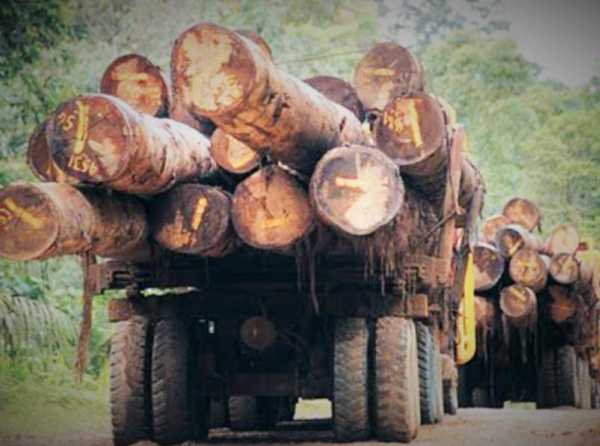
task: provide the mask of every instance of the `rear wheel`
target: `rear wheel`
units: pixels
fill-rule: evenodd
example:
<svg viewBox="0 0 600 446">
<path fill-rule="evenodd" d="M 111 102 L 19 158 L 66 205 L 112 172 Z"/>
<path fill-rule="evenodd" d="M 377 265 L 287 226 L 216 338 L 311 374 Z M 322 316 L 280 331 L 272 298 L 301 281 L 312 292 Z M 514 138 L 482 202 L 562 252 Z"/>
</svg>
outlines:
<svg viewBox="0 0 600 446">
<path fill-rule="evenodd" d="M 441 381 L 438 385 L 438 380 L 442 381 L 438 363 L 439 359 L 435 347 L 432 334 L 428 326 L 418 321 L 415 325 L 417 337 L 418 351 L 419 385 L 421 419 L 424 424 L 433 424 L 439 422 L 441 418 L 439 403 L 439 396 Z"/>
<path fill-rule="evenodd" d="M 556 371 L 555 369 L 556 379 L 557 401 L 559 406 L 565 405 L 566 406 L 580 407 L 581 401 L 579 389 L 579 382 L 577 370 L 577 355 L 572 345 L 567 345 L 560 348 L 556 351 Z"/>
<path fill-rule="evenodd" d="M 420 423 L 419 382 L 419 373 L 416 334 L 413 322 L 404 318 L 384 317 L 377 320 L 375 346 L 375 417 L 378 440 L 391 441 L 409 442 L 416 437 Z"/>
<path fill-rule="evenodd" d="M 152 340 L 151 325 L 147 318 L 137 315 L 127 320 L 115 324 L 115 330 L 111 339 L 110 364 L 111 371 L 110 378 L 110 391 L 113 438 L 115 446 L 124 446 L 151 438 L 152 432 L 152 422 L 150 388 L 150 366 L 152 347 Z"/>
<path fill-rule="evenodd" d="M 370 435 L 369 422 L 368 393 L 368 329 L 366 319 L 349 318 L 335 320 L 334 349 L 334 366 L 333 375 L 334 379 L 333 420 L 335 436 L 338 441 L 355 441 L 367 439 Z"/>
</svg>

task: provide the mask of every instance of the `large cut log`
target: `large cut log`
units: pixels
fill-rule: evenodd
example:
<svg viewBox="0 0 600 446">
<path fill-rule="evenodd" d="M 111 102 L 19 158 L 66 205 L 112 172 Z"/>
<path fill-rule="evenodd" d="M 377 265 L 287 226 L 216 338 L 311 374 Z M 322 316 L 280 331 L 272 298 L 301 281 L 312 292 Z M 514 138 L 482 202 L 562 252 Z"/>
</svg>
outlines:
<svg viewBox="0 0 600 446">
<path fill-rule="evenodd" d="M 233 228 L 230 217 L 231 201 L 230 196 L 219 188 L 196 184 L 185 184 L 177 186 L 165 193 L 154 198 L 150 205 L 150 227 L 153 238 L 162 246 L 173 251 L 188 254 L 211 257 L 222 257 L 232 252 L 238 244 L 238 239 Z"/>
<path fill-rule="evenodd" d="M 274 166 L 268 166 L 256 172 L 237 185 L 234 195 L 232 206 L 232 217 L 234 226 L 241 239 L 249 245 L 261 249 L 285 250 L 308 234 L 313 227 L 315 220 L 309 201 L 307 193 L 293 176 L 282 169 Z"/>
<path fill-rule="evenodd" d="M 260 155 L 245 144 L 229 135 L 220 129 L 216 129 L 211 138 L 211 154 L 219 166 L 226 171 L 236 174 L 245 174 L 255 169 L 260 164 Z"/>
<path fill-rule="evenodd" d="M 501 228 L 510 224 L 510 221 L 502 214 L 498 214 L 490 217 L 485 220 L 483 224 L 482 232 L 484 241 L 490 243 L 495 243 L 496 238 L 496 234 Z"/>
<path fill-rule="evenodd" d="M 13 260 L 38 260 L 56 256 L 89 252 L 100 256 L 129 259 L 145 259 L 149 254 L 149 246 L 147 242 L 147 227 L 144 208 L 141 202 L 132 197 L 88 189 L 79 190 L 69 185 L 56 183 L 16 183 L 0 190 L 0 255 Z"/>
<path fill-rule="evenodd" d="M 399 211 L 404 199 L 404 187 L 397 166 L 384 154 L 371 148 L 355 146 L 337 148 L 328 152 L 318 163 L 310 183 L 310 196 L 313 207 L 322 221 L 343 234 L 350 235 L 365 235 L 370 234 L 391 221 Z"/>
<path fill-rule="evenodd" d="M 560 253 L 553 256 L 552 257 L 550 265 L 550 274 L 555 281 L 561 284 L 567 285 L 575 283 L 579 277 L 579 263 L 574 255 L 566 253 Z"/>
<path fill-rule="evenodd" d="M 562 253 L 574 254 L 579 247 L 580 239 L 577 229 L 573 225 L 563 224 L 554 228 L 546 242 L 545 251 L 553 255 Z"/>
<path fill-rule="evenodd" d="M 557 323 L 561 323 L 572 319 L 577 311 L 577 302 L 570 287 L 558 285 L 552 285 L 548 287 L 548 292 L 551 300 L 548 305 L 549 310 L 549 314 L 552 320 Z"/>
<path fill-rule="evenodd" d="M 517 197 L 508 201 L 503 209 L 503 215 L 512 223 L 520 225 L 532 232 L 535 228 L 540 226 L 542 215 L 540 209 L 532 201 L 522 198 Z"/>
<path fill-rule="evenodd" d="M 162 117 L 166 116 L 169 110 L 169 88 L 159 67 L 152 64 L 147 58 L 137 54 L 127 54 L 116 59 L 106 69 L 102 77 L 100 85 L 100 92 L 109 95 L 119 97 L 139 112 L 148 114 L 152 116 Z"/>
<path fill-rule="evenodd" d="M 535 292 L 529 288 L 518 284 L 515 284 L 510 286 L 503 288 L 500 294 L 500 307 L 505 317 L 514 325 L 518 327 L 525 327 L 530 326 L 537 321 L 537 300 Z"/>
<path fill-rule="evenodd" d="M 490 244 L 483 242 L 478 242 L 473 249 L 473 254 L 475 278 L 475 290 L 479 292 L 490 290 L 498 283 L 504 272 L 506 261 L 496 247 Z"/>
<path fill-rule="evenodd" d="M 535 292 L 541 291 L 547 284 L 549 268 L 551 262 L 549 257 L 531 249 L 525 248 L 520 248 L 512 257 L 510 261 L 509 270 L 510 277 L 518 284 L 525 286 L 531 289 Z"/>
<path fill-rule="evenodd" d="M 238 29 L 234 31 L 251 40 L 267 55 L 269 59 L 272 59 L 272 51 L 270 47 L 264 38 L 257 33 L 251 30 L 243 29 Z"/>
<path fill-rule="evenodd" d="M 381 111 L 393 98 L 424 91 L 425 85 L 425 73 L 420 62 L 409 49 L 390 42 L 376 44 L 361 60 L 356 68 L 354 76 L 354 85 L 361 101 L 367 109 Z"/>
<path fill-rule="evenodd" d="M 49 122 L 46 133 L 53 160 L 59 168 L 69 176 L 77 178 L 83 182 L 107 186 L 115 190 L 138 194 L 154 194 L 167 190 L 178 182 L 193 178 L 205 177 L 214 173 L 216 166 L 209 152 L 210 141 L 200 133 L 178 122 L 167 119 L 159 119 L 137 112 L 120 99 L 105 95 L 92 95 L 78 97 L 61 105 Z"/>
<path fill-rule="evenodd" d="M 305 79 L 305 82 L 321 93 L 329 99 L 343 106 L 349 110 L 362 122 L 365 118 L 365 114 L 363 106 L 354 88 L 351 84 L 339 78 L 331 76 L 322 75 Z"/>
<path fill-rule="evenodd" d="M 50 150 L 47 143 L 46 132 L 47 120 L 36 127 L 34 131 L 30 137 L 27 149 L 26 156 L 28 164 L 31 170 L 37 178 L 43 181 L 51 182 L 66 183 L 75 185 L 80 182 L 77 178 L 71 177 L 58 167 L 51 157 Z"/>
<path fill-rule="evenodd" d="M 178 37 L 172 51 L 172 74 L 174 93 L 192 115 L 211 119 L 218 127 L 255 150 L 300 171 L 310 171 L 326 150 L 348 143 L 366 144 L 366 137 L 358 120 L 350 111 L 330 100 L 305 83 L 278 69 L 260 48 L 252 41 L 234 32 L 213 24 L 200 24 L 189 29 Z"/>
<path fill-rule="evenodd" d="M 516 224 L 510 224 L 499 229 L 496 234 L 496 245 L 504 257 L 509 258 L 516 254 L 521 248 L 527 248 L 538 252 L 542 250 L 543 246 L 539 238 L 521 226 Z"/>
</svg>

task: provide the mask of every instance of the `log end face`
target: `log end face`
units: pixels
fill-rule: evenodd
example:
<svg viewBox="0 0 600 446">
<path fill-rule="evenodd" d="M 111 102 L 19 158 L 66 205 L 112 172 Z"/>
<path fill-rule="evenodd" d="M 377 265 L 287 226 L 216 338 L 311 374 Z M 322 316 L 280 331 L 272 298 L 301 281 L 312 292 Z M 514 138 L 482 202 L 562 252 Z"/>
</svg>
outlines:
<svg viewBox="0 0 600 446">
<path fill-rule="evenodd" d="M 101 95 L 78 97 L 61 105 L 48 123 L 47 139 L 52 159 L 68 176 L 90 183 L 104 183 L 118 176 L 127 166 L 132 145 L 133 131 L 122 110 L 129 107 L 117 98 Z"/>
<path fill-rule="evenodd" d="M 517 283 L 530 288 L 537 292 L 545 286 L 548 272 L 546 264 L 540 254 L 534 250 L 526 248 L 521 248 L 510 260 L 509 272 L 512 279 Z"/>
<path fill-rule="evenodd" d="M 43 190 L 43 186 L 24 183 L 16 183 L 0 190 L 0 256 L 13 260 L 21 261 L 42 258 L 54 243 L 58 236 L 59 228 L 56 210 L 52 202 Z"/>
<path fill-rule="evenodd" d="M 556 282 L 567 285 L 575 282 L 579 277 L 579 264 L 575 256 L 565 253 L 561 253 L 553 256 L 550 265 L 550 273 Z"/>
<path fill-rule="evenodd" d="M 218 128 L 213 134 L 211 140 L 211 152 L 214 159 L 220 167 L 229 172 L 237 174 L 245 174 L 256 168 L 259 164 L 260 160 L 260 155 L 245 144 L 229 135 Z"/>
<path fill-rule="evenodd" d="M 525 319 L 536 311 L 537 300 L 534 292 L 530 288 L 516 284 L 505 288 L 501 291 L 500 304 L 500 308 L 505 315 L 511 319 L 516 320 L 521 320 Z"/>
<path fill-rule="evenodd" d="M 524 230 L 521 226 L 513 225 L 509 225 L 500 229 L 496 234 L 496 245 L 503 256 L 507 258 L 510 258 L 518 252 L 525 244 L 525 240 L 523 234 Z"/>
<path fill-rule="evenodd" d="M 499 214 L 490 217 L 484 221 L 482 232 L 484 241 L 488 243 L 494 243 L 495 241 L 496 233 L 502 228 L 510 224 L 510 222 L 503 214 Z"/>
<path fill-rule="evenodd" d="M 417 94 L 408 96 L 396 98 L 387 104 L 381 116 L 375 124 L 375 138 L 379 147 L 400 166 L 411 166 L 421 162 L 443 147 L 444 141 L 447 135 L 447 130 L 442 108 L 437 100 L 431 96 L 423 94 Z"/>
<path fill-rule="evenodd" d="M 505 259 L 494 246 L 486 243 L 478 243 L 474 248 L 473 252 L 475 281 L 475 287 L 476 291 L 485 291 L 494 287 L 500 279 L 504 271 L 505 265 Z"/>
<path fill-rule="evenodd" d="M 151 63 L 147 58 L 137 54 L 128 54 L 118 58 L 109 65 L 102 77 L 100 88 L 101 93 L 118 97 L 125 101 L 137 111 L 154 116 L 163 116 L 169 110 L 169 91 L 163 75 L 159 68 Z"/>
<path fill-rule="evenodd" d="M 515 197 L 507 202 L 502 213 L 511 223 L 520 225 L 532 232 L 540 223 L 541 219 L 541 212 L 535 203 L 524 198 Z"/>
<path fill-rule="evenodd" d="M 389 158 L 379 151 L 359 146 L 337 148 L 330 151 L 318 163 L 310 185 L 311 198 L 318 213 L 322 220 L 339 231 L 351 235 L 368 235 L 390 222 L 398 212 L 404 200 L 404 187 L 398 173 L 398 169 Z"/>
<path fill-rule="evenodd" d="M 580 243 L 580 239 L 578 231 L 573 225 L 563 224 L 564 225 L 559 225 L 553 229 L 551 234 L 546 244 L 546 250 L 553 254 L 565 253 L 572 254 L 576 252 Z"/>
<path fill-rule="evenodd" d="M 210 117 L 218 115 L 234 109 L 245 97 L 252 88 L 256 69 L 252 56 L 244 38 L 233 32 L 214 24 L 199 24 L 189 29 L 179 36 L 173 50 L 172 61 L 173 81 L 177 92 L 181 97 L 184 106 L 195 115 Z"/>
</svg>

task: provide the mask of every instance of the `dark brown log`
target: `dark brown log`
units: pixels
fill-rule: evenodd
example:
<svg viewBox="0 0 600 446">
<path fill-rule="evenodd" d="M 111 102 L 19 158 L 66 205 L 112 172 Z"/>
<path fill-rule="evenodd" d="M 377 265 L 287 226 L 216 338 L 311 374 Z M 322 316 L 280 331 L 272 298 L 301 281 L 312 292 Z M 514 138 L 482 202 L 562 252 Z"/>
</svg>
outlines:
<svg viewBox="0 0 600 446">
<path fill-rule="evenodd" d="M 61 105 L 49 122 L 46 133 L 53 160 L 67 175 L 77 178 L 83 182 L 104 185 L 115 190 L 138 194 L 154 194 L 167 190 L 178 182 L 192 178 L 204 177 L 214 173 L 216 166 L 209 152 L 210 141 L 200 133 L 174 120 L 154 118 L 146 114 L 138 113 L 120 99 L 105 95 L 91 95 L 78 97 Z"/>
<path fill-rule="evenodd" d="M 355 69 L 354 84 L 360 99 L 367 109 L 383 110 L 391 99 L 413 93 L 425 91 L 425 73 L 420 62 L 409 49 L 400 46 L 394 43 L 388 42 L 378 44 L 369 51 L 361 60 Z"/>
<path fill-rule="evenodd" d="M 495 310 L 493 305 L 484 297 L 479 296 L 475 296 L 475 311 L 476 325 L 478 329 L 487 330 L 491 330 L 494 324 Z"/>
<path fill-rule="evenodd" d="M 257 33 L 251 30 L 239 29 L 234 31 L 254 42 L 257 46 L 263 50 L 268 57 L 268 58 L 272 60 L 272 51 L 270 47 L 264 38 Z"/>
<path fill-rule="evenodd" d="M 537 300 L 535 292 L 529 288 L 521 285 L 516 284 L 502 289 L 500 296 L 500 307 L 504 315 L 512 324 L 518 327 L 522 327 L 531 326 L 537 320 Z"/>
<path fill-rule="evenodd" d="M 498 214 L 490 217 L 485 220 L 482 231 L 484 241 L 490 243 L 495 243 L 496 238 L 496 234 L 501 228 L 510 224 L 510 221 L 502 214 Z"/>
<path fill-rule="evenodd" d="M 310 196 L 313 207 L 322 221 L 345 235 L 365 235 L 370 234 L 391 221 L 400 210 L 404 197 L 404 187 L 397 166 L 384 154 L 374 149 L 358 146 L 336 148 L 330 151 L 320 160 L 316 167 L 310 183 Z"/>
<path fill-rule="evenodd" d="M 580 279 L 583 284 L 591 289 L 592 293 L 596 299 L 600 300 L 600 251 L 592 250 L 586 251 L 578 251 L 576 254 L 576 258 L 580 265 Z"/>
<path fill-rule="evenodd" d="M 0 190 L 0 255 L 13 260 L 33 260 L 44 259 L 56 256 L 89 252 L 100 256 L 131 259 L 148 256 L 147 227 L 143 205 L 135 198 L 117 194 L 110 195 L 106 192 L 88 189 L 79 190 L 69 185 L 56 183 L 16 183 Z"/>
<path fill-rule="evenodd" d="M 555 281 L 561 284 L 567 285 L 575 283 L 579 277 L 579 264 L 574 255 L 563 253 L 553 255 L 550 265 L 550 274 Z"/>
<path fill-rule="evenodd" d="M 516 197 L 508 201 L 503 210 L 503 215 L 507 217 L 510 222 L 516 224 L 520 225 L 530 231 L 532 231 L 540 225 L 542 215 L 540 209 L 532 201 L 522 198 Z"/>
<path fill-rule="evenodd" d="M 210 257 L 222 257 L 232 252 L 238 246 L 238 239 L 233 228 L 230 217 L 231 201 L 230 196 L 219 188 L 196 184 L 183 184 L 175 187 L 164 194 L 157 196 L 150 205 L 150 228 L 152 236 L 161 246 L 173 251 L 188 254 Z"/>
<path fill-rule="evenodd" d="M 484 242 L 478 242 L 473 249 L 473 256 L 475 272 L 475 290 L 479 292 L 489 290 L 495 286 L 499 281 L 503 274 L 505 269 L 506 261 L 495 246 Z"/>
<path fill-rule="evenodd" d="M 573 318 L 577 311 L 577 302 L 572 293 L 569 287 L 558 285 L 550 285 L 548 290 L 551 300 L 549 304 L 549 312 L 552 320 L 557 323 L 561 323 Z"/>
<path fill-rule="evenodd" d="M 217 164 L 223 169 L 229 172 L 237 174 L 242 174 L 247 173 L 257 168 L 260 162 L 260 155 L 245 144 L 241 142 L 219 129 L 217 129 L 213 134 L 211 138 L 211 153 Z"/>
<path fill-rule="evenodd" d="M 349 110 L 362 122 L 365 118 L 365 112 L 362 104 L 353 86 L 349 83 L 339 78 L 323 75 L 310 78 L 303 80 L 309 85 L 321 93 L 329 99 L 343 106 Z"/>
<path fill-rule="evenodd" d="M 535 292 L 541 291 L 545 287 L 547 283 L 550 264 L 550 258 L 534 250 L 526 248 L 520 248 L 512 257 L 510 261 L 509 270 L 510 277 L 518 284 L 531 288 Z"/>
<path fill-rule="evenodd" d="M 564 224 L 556 226 L 552 231 L 551 234 L 546 242 L 545 251 L 553 255 L 562 253 L 574 254 L 579 246 L 580 238 L 577 230 L 573 225 Z"/>
<path fill-rule="evenodd" d="M 496 245 L 503 256 L 509 258 L 516 254 L 521 248 L 527 248 L 536 251 L 541 251 L 543 246 L 539 238 L 521 226 L 516 224 L 510 224 L 499 229 L 496 234 Z"/>
<path fill-rule="evenodd" d="M 199 131 L 210 138 L 216 129 L 215 124 L 210 119 L 192 115 L 185 107 L 177 96 L 173 96 L 171 103 L 171 107 L 169 111 L 169 118 L 182 123 Z"/>
<path fill-rule="evenodd" d="M 308 195 L 294 177 L 280 168 L 273 166 L 269 166 L 256 172 L 237 185 L 233 198 L 232 217 L 234 226 L 241 239 L 249 245 L 261 249 L 285 250 L 308 234 L 313 227 L 315 221 L 312 209 L 309 203 Z"/>
<path fill-rule="evenodd" d="M 172 52 L 172 74 L 174 93 L 193 116 L 207 117 L 223 130 L 261 154 L 266 154 L 300 171 L 310 171 L 326 150 L 348 143 L 364 144 L 367 139 L 358 120 L 350 111 L 328 99 L 308 85 L 277 68 L 259 47 L 250 40 L 222 27 L 210 24 L 199 24 L 189 29 L 178 37 Z"/>
<path fill-rule="evenodd" d="M 26 155 L 28 164 L 31 170 L 37 178 L 43 181 L 47 181 L 77 185 L 80 181 L 76 178 L 70 177 L 53 162 L 47 142 L 46 135 L 47 120 L 36 128 L 30 137 Z"/>
<path fill-rule="evenodd" d="M 101 78 L 100 92 L 117 97 L 123 100 L 137 111 L 148 114 L 152 116 L 163 117 L 167 115 L 169 108 L 169 89 L 160 68 L 154 65 L 146 58 L 137 54 L 128 54 L 115 59 L 108 67 Z"/>
</svg>

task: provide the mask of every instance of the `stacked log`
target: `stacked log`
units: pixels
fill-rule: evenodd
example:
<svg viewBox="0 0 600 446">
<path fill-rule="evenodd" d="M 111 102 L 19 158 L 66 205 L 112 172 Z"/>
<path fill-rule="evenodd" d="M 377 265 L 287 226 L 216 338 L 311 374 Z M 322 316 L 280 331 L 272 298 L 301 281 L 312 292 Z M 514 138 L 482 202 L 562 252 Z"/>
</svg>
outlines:
<svg viewBox="0 0 600 446">
<path fill-rule="evenodd" d="M 537 314 L 537 300 L 535 292 L 526 286 L 515 284 L 502 289 L 500 296 L 500 307 L 505 317 L 514 325 L 518 327 L 525 327 L 530 326 L 536 322 Z"/>
<path fill-rule="evenodd" d="M 491 244 L 483 242 L 478 242 L 475 246 L 473 250 L 475 273 L 475 290 L 478 292 L 488 291 L 495 287 L 499 282 L 504 273 L 506 260 L 495 246 Z"/>
<path fill-rule="evenodd" d="M 212 135 L 211 140 L 211 153 L 216 162 L 222 169 L 235 174 L 245 174 L 253 170 L 258 167 L 260 160 L 259 154 L 246 145 L 218 128 Z"/>
<path fill-rule="evenodd" d="M 351 84 L 341 79 L 331 76 L 327 76 L 321 75 L 305 79 L 306 83 L 329 99 L 343 106 L 349 110 L 362 122 L 365 117 L 365 113 L 363 105 L 358 96 L 357 92 Z"/>
</svg>

